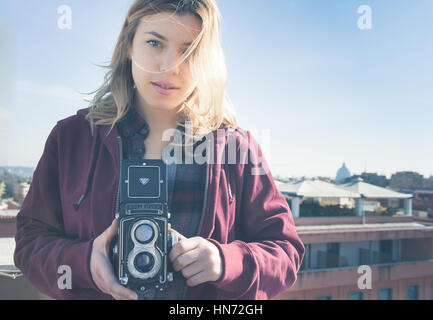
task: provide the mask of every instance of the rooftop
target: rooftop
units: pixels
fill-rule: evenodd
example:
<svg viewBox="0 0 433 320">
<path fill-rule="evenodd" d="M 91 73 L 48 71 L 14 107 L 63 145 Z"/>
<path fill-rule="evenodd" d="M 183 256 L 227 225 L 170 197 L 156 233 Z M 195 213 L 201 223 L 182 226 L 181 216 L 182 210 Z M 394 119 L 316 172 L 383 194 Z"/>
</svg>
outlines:
<svg viewBox="0 0 433 320">
<path fill-rule="evenodd" d="M 339 187 L 352 192 L 357 193 L 361 195 L 366 198 L 412 198 L 412 194 L 398 192 L 371 184 L 364 182 L 362 178 L 359 178 L 354 181 L 349 182 L 338 186 Z"/>
<path fill-rule="evenodd" d="M 0 238 L 0 276 L 5 276 L 15 278 L 21 275 L 21 271 L 14 266 L 13 255 L 15 248 L 15 239 L 12 237 L 5 238 Z"/>
<path fill-rule="evenodd" d="M 280 192 L 288 194 L 289 196 L 316 197 L 325 197 L 358 198 L 361 196 L 354 192 L 340 188 L 336 185 L 331 183 L 319 180 L 314 180 L 306 179 L 297 182 L 291 183 L 281 183 L 277 184 L 277 188 L 281 191 Z"/>
<path fill-rule="evenodd" d="M 14 221 L 16 219 L 17 215 L 19 212 L 19 210 L 15 209 L 9 209 L 5 210 L 0 210 L 0 220 L 10 220 Z"/>
<path fill-rule="evenodd" d="M 424 229 L 433 230 L 433 226 L 427 226 L 423 224 L 416 222 L 397 222 L 393 223 L 378 223 L 356 224 L 340 224 L 318 225 L 311 225 L 297 226 L 296 229 L 298 231 L 324 231 L 322 230 L 335 231 L 347 230 L 349 231 L 352 229 L 363 230 L 374 229 L 375 231 L 382 230 L 406 230 L 416 228 L 420 228 Z"/>
<path fill-rule="evenodd" d="M 5 210 L 0 210 L 0 218 L 3 217 L 16 217 L 19 211 L 20 210 L 14 209 L 9 209 Z"/>
</svg>

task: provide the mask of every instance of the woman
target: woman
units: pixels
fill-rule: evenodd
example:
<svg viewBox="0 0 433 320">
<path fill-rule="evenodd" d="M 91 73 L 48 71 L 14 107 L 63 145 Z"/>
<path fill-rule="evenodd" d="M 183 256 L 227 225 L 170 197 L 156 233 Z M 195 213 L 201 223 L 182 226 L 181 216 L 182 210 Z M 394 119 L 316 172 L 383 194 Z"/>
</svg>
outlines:
<svg viewBox="0 0 433 320">
<path fill-rule="evenodd" d="M 36 288 L 55 299 L 138 299 L 136 293 L 119 284 L 108 257 L 109 244 L 117 232 L 118 223 L 115 216 L 121 157 L 145 159 L 161 159 L 168 148 L 177 145 L 163 138 L 167 130 L 179 129 L 182 134 L 182 146 L 191 145 L 193 152 L 203 146 L 200 142 L 206 141 L 206 163 L 187 163 L 178 165 L 170 194 L 173 229 L 178 233 L 179 241 L 170 251 L 169 258 L 177 274 L 169 291 L 153 299 L 270 299 L 288 289 L 295 281 L 304 253 L 304 247 L 297 234 L 288 204 L 276 187 L 260 147 L 249 131 L 237 126 L 235 114 L 225 98 L 226 73 L 220 41 L 220 16 L 214 0 L 136 0 L 130 9 L 117 43 L 109 70 L 102 87 L 97 91 L 90 107 L 79 110 L 77 114 L 58 122 L 48 137 L 43 154 L 37 166 L 29 192 L 17 217 L 15 263 Z M 60 271 L 65 265 L 70 269 L 72 283 L 68 286 L 59 285 Z M 229 164 L 227 158 L 233 150 L 236 161 Z"/>
</svg>

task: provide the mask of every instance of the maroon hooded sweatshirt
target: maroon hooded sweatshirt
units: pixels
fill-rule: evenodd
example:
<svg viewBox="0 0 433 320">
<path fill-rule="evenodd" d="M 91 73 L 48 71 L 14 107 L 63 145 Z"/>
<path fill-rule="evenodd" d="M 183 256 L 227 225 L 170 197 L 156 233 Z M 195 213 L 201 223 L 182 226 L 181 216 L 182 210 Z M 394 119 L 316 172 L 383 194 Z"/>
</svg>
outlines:
<svg viewBox="0 0 433 320">
<path fill-rule="evenodd" d="M 115 213 L 120 169 L 119 134 L 115 126 L 108 135 L 110 125 L 97 126 L 93 133 L 85 117 L 90 108 L 78 110 L 76 115 L 58 121 L 48 136 L 42 156 L 35 170 L 30 188 L 17 217 L 16 249 L 14 255 L 15 264 L 32 284 L 44 294 L 57 299 L 112 299 L 98 289 L 91 276 L 90 261 L 93 240 L 112 224 Z M 214 141 L 211 152 L 214 160 L 207 161 L 207 183 L 205 191 L 205 201 L 198 235 L 212 242 L 218 247 L 222 260 L 223 272 L 219 280 L 187 288 L 185 299 L 270 299 L 285 291 L 294 284 L 305 252 L 304 246 L 296 232 L 293 218 L 287 202 L 276 186 L 266 160 L 259 145 L 250 132 L 239 127 L 230 132 L 223 125 L 210 134 Z M 60 289 L 58 283 L 67 265 L 72 273 L 72 288 Z M 235 164 L 227 156 L 229 149 L 237 151 Z"/>
</svg>

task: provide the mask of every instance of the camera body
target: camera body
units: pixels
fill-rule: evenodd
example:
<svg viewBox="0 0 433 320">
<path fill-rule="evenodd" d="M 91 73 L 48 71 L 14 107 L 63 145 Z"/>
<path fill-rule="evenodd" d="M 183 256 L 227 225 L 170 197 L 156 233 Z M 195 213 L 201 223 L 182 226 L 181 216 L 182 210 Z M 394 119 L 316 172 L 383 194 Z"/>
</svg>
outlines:
<svg viewBox="0 0 433 320">
<path fill-rule="evenodd" d="M 148 294 L 156 291 L 163 291 L 167 288 L 167 284 L 173 280 L 173 270 L 168 258 L 168 253 L 177 240 L 175 233 L 168 233 L 170 214 L 168 210 L 168 196 L 167 169 L 166 165 L 162 160 L 150 159 L 133 160 L 129 159 L 122 159 L 120 176 L 117 212 L 118 223 L 118 235 L 113 240 L 111 250 L 111 260 L 120 283 L 139 294 Z"/>
</svg>

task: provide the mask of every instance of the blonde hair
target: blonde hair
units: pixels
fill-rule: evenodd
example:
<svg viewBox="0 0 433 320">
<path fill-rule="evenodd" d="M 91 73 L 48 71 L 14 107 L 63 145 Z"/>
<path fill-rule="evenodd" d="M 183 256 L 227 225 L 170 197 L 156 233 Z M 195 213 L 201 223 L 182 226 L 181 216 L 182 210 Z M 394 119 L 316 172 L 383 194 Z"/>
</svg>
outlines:
<svg viewBox="0 0 433 320">
<path fill-rule="evenodd" d="M 142 17 L 164 12 L 180 15 L 193 14 L 199 18 L 202 24 L 201 32 L 188 49 L 182 54 L 179 64 L 189 58 L 192 77 L 196 80 L 196 88 L 190 96 L 182 105 L 178 112 L 184 112 L 184 118 L 188 123 L 196 140 L 217 129 L 224 123 L 231 129 L 235 129 L 237 125 L 237 118 L 234 110 L 226 97 L 227 72 L 220 37 L 220 13 L 214 0 L 136 0 L 130 8 L 117 42 L 110 65 L 101 67 L 109 69 L 104 78 L 104 83 L 96 92 L 95 96 L 91 100 L 90 110 L 86 117 L 94 130 L 94 125 L 111 125 L 110 132 L 118 121 L 122 119 L 127 113 L 134 97 L 134 82 L 132 76 L 131 61 L 128 57 L 128 50 L 131 46 L 138 26 Z M 179 120 L 178 126 L 185 127 L 183 120 Z"/>
</svg>

